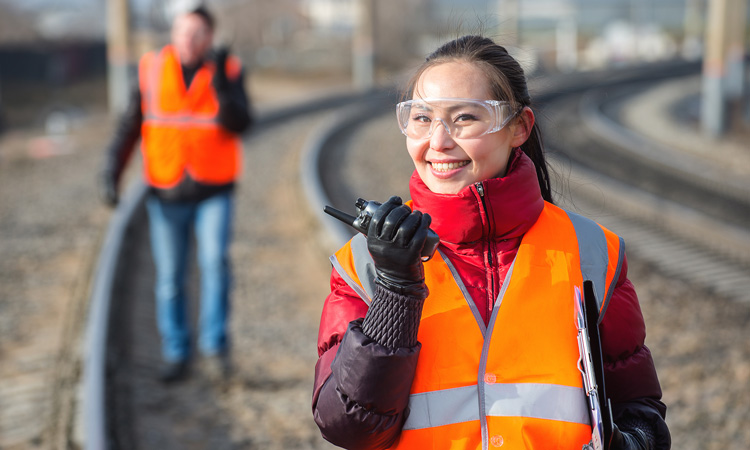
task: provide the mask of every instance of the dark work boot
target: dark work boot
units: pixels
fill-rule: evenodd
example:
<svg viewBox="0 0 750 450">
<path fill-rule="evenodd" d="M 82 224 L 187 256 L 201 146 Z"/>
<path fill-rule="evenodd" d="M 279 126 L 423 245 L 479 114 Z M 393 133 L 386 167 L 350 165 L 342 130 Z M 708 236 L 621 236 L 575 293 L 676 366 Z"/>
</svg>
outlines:
<svg viewBox="0 0 750 450">
<path fill-rule="evenodd" d="M 189 374 L 189 360 L 180 360 L 182 361 L 165 362 L 160 371 L 159 378 L 162 383 L 170 383 L 180 381 L 186 378 Z"/>
</svg>

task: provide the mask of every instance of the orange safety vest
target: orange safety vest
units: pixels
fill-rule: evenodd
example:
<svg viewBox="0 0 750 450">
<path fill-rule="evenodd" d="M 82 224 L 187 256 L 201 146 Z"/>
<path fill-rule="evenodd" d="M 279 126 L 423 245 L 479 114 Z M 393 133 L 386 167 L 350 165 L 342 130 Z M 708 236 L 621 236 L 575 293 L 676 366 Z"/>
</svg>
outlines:
<svg viewBox="0 0 750 450">
<path fill-rule="evenodd" d="M 418 335 L 421 348 L 409 401 L 410 412 L 397 442 L 392 449 L 452 449 L 579 449 L 591 440 L 592 430 L 581 374 L 578 369 L 579 354 L 574 316 L 574 288 L 587 279 L 593 280 L 602 317 L 617 280 L 624 256 L 624 246 L 618 236 L 590 220 L 546 203 L 542 215 L 523 238 L 512 266 L 509 270 L 487 327 L 452 264 L 439 250 L 432 259 L 424 264 L 425 278 L 430 293 L 424 304 Z M 331 258 L 335 268 L 368 305 L 374 293 L 374 267 L 363 235 L 357 235 Z"/>
<path fill-rule="evenodd" d="M 186 171 L 197 181 L 208 184 L 227 184 L 237 179 L 241 170 L 241 143 L 238 135 L 228 131 L 219 124 L 217 118 L 219 107 L 217 96 L 211 84 L 215 69 L 212 63 L 205 64 L 196 72 L 188 90 L 186 89 L 178 56 L 172 46 L 168 45 L 158 52 L 151 52 L 144 55 L 139 66 L 139 78 L 143 116 L 141 148 L 144 160 L 144 173 L 148 184 L 160 188 L 169 188 L 178 185 Z M 241 68 L 238 58 L 230 57 L 227 61 L 227 77 L 235 80 L 239 75 Z"/>
</svg>

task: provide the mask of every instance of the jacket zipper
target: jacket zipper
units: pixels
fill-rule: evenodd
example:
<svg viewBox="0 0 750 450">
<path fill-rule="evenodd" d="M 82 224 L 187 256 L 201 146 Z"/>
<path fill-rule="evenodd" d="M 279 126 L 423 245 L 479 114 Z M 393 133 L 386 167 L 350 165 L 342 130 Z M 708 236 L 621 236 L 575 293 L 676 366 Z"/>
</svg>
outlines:
<svg viewBox="0 0 750 450">
<path fill-rule="evenodd" d="M 487 261 L 490 271 L 490 275 L 487 288 L 488 290 L 488 302 L 487 306 L 488 312 L 491 315 L 494 306 L 495 298 L 495 294 L 494 287 L 495 283 L 494 264 L 492 241 L 489 237 L 490 235 L 492 225 L 486 203 L 484 185 L 480 182 L 476 182 L 475 186 L 479 195 L 486 220 L 488 229 L 487 248 Z"/>
<path fill-rule="evenodd" d="M 485 218 L 487 219 L 488 235 L 489 235 L 491 224 L 485 200 L 485 195 L 484 188 L 481 182 L 477 182 L 475 185 L 478 193 L 480 197 L 483 210 L 485 214 Z M 490 247 L 491 244 L 488 238 L 488 261 L 491 268 L 493 265 L 493 260 L 492 253 Z"/>
</svg>

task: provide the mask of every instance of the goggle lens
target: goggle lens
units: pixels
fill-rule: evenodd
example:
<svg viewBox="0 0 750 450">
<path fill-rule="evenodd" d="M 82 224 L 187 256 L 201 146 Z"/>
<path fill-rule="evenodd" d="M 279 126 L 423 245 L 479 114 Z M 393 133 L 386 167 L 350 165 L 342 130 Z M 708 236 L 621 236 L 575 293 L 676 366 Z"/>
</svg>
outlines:
<svg viewBox="0 0 750 450">
<path fill-rule="evenodd" d="M 426 98 L 407 101 L 397 104 L 397 119 L 402 133 L 413 139 L 426 139 L 431 137 L 437 127 L 442 127 L 453 138 L 469 139 L 496 132 L 503 128 L 512 117 L 510 103 L 490 100 Z"/>
</svg>

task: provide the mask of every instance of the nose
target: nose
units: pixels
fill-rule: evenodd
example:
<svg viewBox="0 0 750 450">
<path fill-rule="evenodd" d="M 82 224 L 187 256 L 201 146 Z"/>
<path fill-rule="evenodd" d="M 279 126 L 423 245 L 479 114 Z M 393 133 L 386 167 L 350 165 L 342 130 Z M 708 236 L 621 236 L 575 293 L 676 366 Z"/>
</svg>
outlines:
<svg viewBox="0 0 750 450">
<path fill-rule="evenodd" d="M 433 123 L 430 136 L 430 147 L 434 150 L 440 150 L 450 148 L 452 145 L 453 141 L 448 124 L 442 118 L 436 118 Z"/>
</svg>

